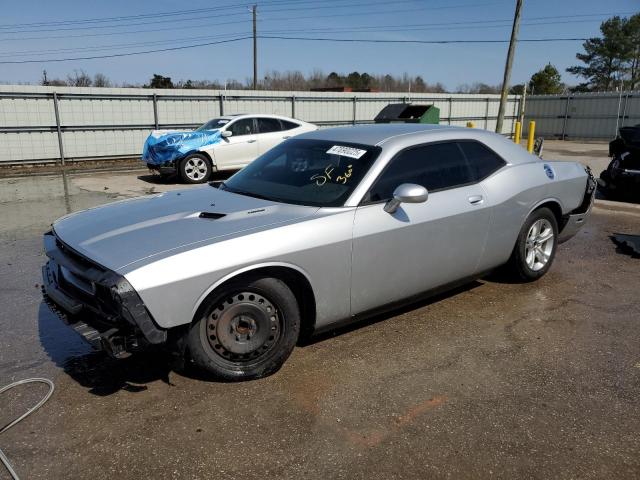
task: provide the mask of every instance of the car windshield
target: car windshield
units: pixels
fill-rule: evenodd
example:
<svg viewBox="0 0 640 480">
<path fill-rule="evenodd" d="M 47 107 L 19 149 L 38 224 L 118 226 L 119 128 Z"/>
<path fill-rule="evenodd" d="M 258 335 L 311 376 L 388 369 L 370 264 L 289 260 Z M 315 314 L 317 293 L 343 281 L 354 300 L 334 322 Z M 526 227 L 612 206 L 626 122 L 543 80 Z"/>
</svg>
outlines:
<svg viewBox="0 0 640 480">
<path fill-rule="evenodd" d="M 222 118 L 217 118 L 209 121 L 205 123 L 196 129 L 195 131 L 197 131 L 212 130 L 221 128 L 225 125 L 231 120 Z"/>
<path fill-rule="evenodd" d="M 259 157 L 242 170 L 223 183 L 219 188 L 232 192 L 279 202 L 322 207 L 331 207 L 342 206 L 361 180 L 381 151 L 380 147 L 341 142 L 305 139 L 292 139 L 284 142 Z"/>
</svg>

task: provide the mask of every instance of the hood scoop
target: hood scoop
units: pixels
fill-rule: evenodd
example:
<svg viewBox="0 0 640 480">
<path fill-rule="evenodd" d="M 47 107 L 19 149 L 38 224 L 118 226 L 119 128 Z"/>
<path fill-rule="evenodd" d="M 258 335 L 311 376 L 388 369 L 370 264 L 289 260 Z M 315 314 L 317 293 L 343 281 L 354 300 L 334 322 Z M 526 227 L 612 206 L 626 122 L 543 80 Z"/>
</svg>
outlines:
<svg viewBox="0 0 640 480">
<path fill-rule="evenodd" d="M 210 219 L 219 219 L 226 216 L 226 214 L 211 212 L 202 212 L 199 214 L 199 218 Z"/>
</svg>

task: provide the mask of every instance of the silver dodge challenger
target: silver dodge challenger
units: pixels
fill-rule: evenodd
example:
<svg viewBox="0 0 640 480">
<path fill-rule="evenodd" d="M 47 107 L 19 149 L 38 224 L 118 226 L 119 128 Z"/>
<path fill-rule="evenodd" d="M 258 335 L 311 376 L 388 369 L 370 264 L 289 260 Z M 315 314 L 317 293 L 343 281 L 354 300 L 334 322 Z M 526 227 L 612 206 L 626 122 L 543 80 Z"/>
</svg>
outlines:
<svg viewBox="0 0 640 480">
<path fill-rule="evenodd" d="M 93 344 L 118 358 L 149 347 L 163 347 L 224 380 L 259 378 L 279 370 L 301 337 L 338 326 L 480 277 L 498 268 L 520 281 L 533 281 L 544 275 L 551 266 L 559 243 L 575 235 L 591 211 L 595 182 L 589 170 L 575 162 L 544 162 L 501 136 L 483 130 L 416 124 L 390 124 L 346 127 L 314 131 L 281 143 L 218 186 L 213 184 L 113 203 L 63 217 L 43 236 L 48 262 L 43 268 L 43 291 L 46 302 L 71 326 Z"/>
</svg>

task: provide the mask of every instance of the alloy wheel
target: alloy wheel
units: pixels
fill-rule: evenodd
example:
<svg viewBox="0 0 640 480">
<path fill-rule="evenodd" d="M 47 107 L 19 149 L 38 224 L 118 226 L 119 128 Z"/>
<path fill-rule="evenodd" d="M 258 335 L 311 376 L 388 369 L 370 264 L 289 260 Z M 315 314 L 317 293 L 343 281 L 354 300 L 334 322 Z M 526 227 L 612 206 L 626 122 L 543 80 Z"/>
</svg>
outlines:
<svg viewBox="0 0 640 480">
<path fill-rule="evenodd" d="M 202 159 L 197 157 L 187 159 L 184 169 L 186 175 L 190 180 L 197 181 L 201 180 L 206 176 L 208 169 L 206 162 Z"/>
<path fill-rule="evenodd" d="M 525 260 L 528 267 L 533 271 L 538 271 L 544 268 L 549 261 L 555 245 L 553 228 L 550 222 L 546 219 L 542 218 L 534 222 L 531 226 L 526 237 L 525 250 Z"/>
</svg>

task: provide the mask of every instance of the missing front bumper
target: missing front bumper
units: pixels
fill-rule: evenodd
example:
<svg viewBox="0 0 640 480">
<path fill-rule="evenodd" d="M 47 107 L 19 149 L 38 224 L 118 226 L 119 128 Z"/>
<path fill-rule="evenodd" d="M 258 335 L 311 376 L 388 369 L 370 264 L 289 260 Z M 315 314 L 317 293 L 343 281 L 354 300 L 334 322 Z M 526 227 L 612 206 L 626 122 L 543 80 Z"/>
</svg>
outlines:
<svg viewBox="0 0 640 480">
<path fill-rule="evenodd" d="M 149 346 L 164 344 L 167 340 L 167 330 L 158 327 L 135 290 L 123 277 L 94 263 L 74 252 L 56 238 L 50 231 L 45 236 L 45 251 L 50 260 L 42 269 L 43 284 L 42 289 L 45 302 L 67 325 L 71 327 L 95 348 L 107 351 L 114 357 L 121 358 L 131 352 Z"/>
</svg>

